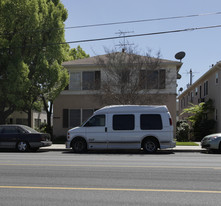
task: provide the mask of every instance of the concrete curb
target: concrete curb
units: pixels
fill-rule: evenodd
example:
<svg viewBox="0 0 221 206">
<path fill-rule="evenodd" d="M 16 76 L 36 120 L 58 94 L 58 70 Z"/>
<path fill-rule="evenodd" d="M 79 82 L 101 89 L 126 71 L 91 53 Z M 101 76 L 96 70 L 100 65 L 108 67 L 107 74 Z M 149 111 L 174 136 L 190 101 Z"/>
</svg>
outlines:
<svg viewBox="0 0 221 206">
<path fill-rule="evenodd" d="M 172 149 L 168 149 L 162 150 L 160 151 L 164 151 L 179 152 L 201 152 L 206 151 L 206 149 L 202 149 L 201 146 L 176 146 L 176 147 Z M 67 151 L 71 151 L 71 149 L 66 149 L 64 144 L 53 144 L 52 146 L 48 147 L 44 147 L 40 148 L 39 152 L 40 151 L 65 151 L 63 152 Z"/>
</svg>

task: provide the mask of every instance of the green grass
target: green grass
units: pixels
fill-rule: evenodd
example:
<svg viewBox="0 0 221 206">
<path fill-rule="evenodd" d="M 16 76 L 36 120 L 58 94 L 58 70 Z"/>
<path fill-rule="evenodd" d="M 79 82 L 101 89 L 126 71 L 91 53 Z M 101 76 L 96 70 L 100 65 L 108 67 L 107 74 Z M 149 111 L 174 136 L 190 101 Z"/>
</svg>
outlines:
<svg viewBox="0 0 221 206">
<path fill-rule="evenodd" d="M 176 145 L 179 146 L 198 146 L 200 145 L 194 142 L 176 142 Z"/>
</svg>

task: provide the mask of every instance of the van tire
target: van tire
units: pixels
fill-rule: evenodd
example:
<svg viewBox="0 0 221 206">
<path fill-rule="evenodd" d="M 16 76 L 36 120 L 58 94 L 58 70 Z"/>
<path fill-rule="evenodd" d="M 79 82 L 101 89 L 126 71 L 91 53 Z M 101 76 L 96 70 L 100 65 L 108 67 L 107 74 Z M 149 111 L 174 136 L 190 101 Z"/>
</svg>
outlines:
<svg viewBox="0 0 221 206">
<path fill-rule="evenodd" d="M 158 144 L 156 140 L 152 138 L 148 139 L 145 139 L 143 143 L 143 149 L 146 153 L 151 154 L 156 153 L 156 152 L 158 148 Z"/>
<path fill-rule="evenodd" d="M 72 142 L 72 144 L 71 144 L 73 152 L 78 153 L 82 153 L 86 152 L 87 148 L 87 144 L 85 140 L 83 138 L 79 137 L 80 138 L 75 138 Z"/>
</svg>

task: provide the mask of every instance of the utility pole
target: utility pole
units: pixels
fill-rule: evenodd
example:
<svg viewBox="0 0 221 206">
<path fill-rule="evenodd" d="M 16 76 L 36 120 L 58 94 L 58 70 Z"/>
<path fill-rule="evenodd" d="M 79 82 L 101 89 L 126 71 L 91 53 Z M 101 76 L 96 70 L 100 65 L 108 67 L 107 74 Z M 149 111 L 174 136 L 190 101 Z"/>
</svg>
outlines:
<svg viewBox="0 0 221 206">
<path fill-rule="evenodd" d="M 192 85 L 192 81 L 193 75 L 192 70 L 191 68 L 189 74 L 190 72 L 190 85 Z"/>
</svg>

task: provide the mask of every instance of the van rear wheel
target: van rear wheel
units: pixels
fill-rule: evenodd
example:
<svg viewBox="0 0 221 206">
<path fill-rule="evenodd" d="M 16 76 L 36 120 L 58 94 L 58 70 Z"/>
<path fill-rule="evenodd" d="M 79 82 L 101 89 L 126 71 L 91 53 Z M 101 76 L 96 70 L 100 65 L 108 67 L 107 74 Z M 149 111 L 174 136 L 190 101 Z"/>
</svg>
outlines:
<svg viewBox="0 0 221 206">
<path fill-rule="evenodd" d="M 157 149 L 158 149 L 158 145 L 156 141 L 152 139 L 149 139 L 145 140 L 143 144 L 143 148 L 145 152 L 151 154 L 156 153 Z"/>
<path fill-rule="evenodd" d="M 77 153 L 81 153 L 86 152 L 87 148 L 87 146 L 86 141 L 82 138 L 79 138 L 75 139 L 72 143 L 72 148 L 73 152 Z"/>
</svg>

